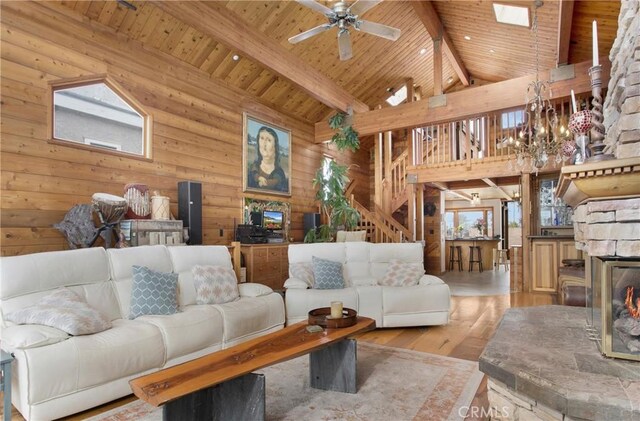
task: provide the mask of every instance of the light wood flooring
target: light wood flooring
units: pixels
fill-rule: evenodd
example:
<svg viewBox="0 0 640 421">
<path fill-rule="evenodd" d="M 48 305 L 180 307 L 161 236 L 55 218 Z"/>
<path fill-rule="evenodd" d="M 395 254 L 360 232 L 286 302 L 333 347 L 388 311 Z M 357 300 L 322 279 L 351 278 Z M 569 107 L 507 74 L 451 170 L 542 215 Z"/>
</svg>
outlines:
<svg viewBox="0 0 640 421">
<path fill-rule="evenodd" d="M 516 293 L 505 295 L 452 297 L 451 321 L 447 326 L 383 329 L 379 329 L 360 335 L 359 340 L 389 346 L 408 349 L 469 360 L 477 361 L 485 346 L 495 330 L 506 309 L 513 307 L 522 307 L 554 304 L 554 297 L 547 294 Z M 135 399 L 132 395 L 80 414 L 65 418 L 65 420 L 81 420 L 129 402 Z M 472 406 L 488 408 L 486 376 L 476 394 Z M 19 413 L 13 408 L 11 420 L 24 420 Z"/>
</svg>

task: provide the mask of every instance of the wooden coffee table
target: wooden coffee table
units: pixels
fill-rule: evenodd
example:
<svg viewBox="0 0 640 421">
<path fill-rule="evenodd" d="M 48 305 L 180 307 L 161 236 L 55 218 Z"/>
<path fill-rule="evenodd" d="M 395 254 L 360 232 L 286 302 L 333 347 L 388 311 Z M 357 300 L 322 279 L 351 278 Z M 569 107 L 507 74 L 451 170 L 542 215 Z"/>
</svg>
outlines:
<svg viewBox="0 0 640 421">
<path fill-rule="evenodd" d="M 163 405 L 163 420 L 265 420 L 265 376 L 251 372 L 307 354 L 310 354 L 310 386 L 319 389 L 356 393 L 356 340 L 349 337 L 375 328 L 375 320 L 359 316 L 354 326 L 336 329 L 324 329 L 320 332 L 311 333 L 307 331 L 307 322 L 301 322 L 277 331 L 191 361 L 131 380 L 130 386 L 137 397 L 155 406 Z"/>
</svg>

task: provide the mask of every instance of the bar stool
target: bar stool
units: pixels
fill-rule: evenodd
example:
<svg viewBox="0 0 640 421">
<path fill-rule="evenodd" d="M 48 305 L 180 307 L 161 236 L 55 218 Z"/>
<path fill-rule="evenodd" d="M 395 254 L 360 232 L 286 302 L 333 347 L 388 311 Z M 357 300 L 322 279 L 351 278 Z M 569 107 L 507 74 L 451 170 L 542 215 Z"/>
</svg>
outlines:
<svg viewBox="0 0 640 421">
<path fill-rule="evenodd" d="M 494 262 L 494 266 L 499 270 L 499 265 L 504 265 L 506 271 L 510 270 L 509 269 L 509 263 L 507 253 L 508 251 L 505 249 L 494 249 L 495 255 Z"/>
<path fill-rule="evenodd" d="M 450 249 L 449 270 L 453 270 L 454 263 L 458 263 L 458 271 L 463 271 L 462 262 L 462 247 L 460 246 L 456 246 L 450 245 Z"/>
<path fill-rule="evenodd" d="M 482 272 L 483 270 L 482 260 L 481 247 L 479 246 L 469 246 L 469 271 L 473 271 L 473 265 L 474 263 L 478 263 L 479 267 L 479 271 Z"/>
</svg>

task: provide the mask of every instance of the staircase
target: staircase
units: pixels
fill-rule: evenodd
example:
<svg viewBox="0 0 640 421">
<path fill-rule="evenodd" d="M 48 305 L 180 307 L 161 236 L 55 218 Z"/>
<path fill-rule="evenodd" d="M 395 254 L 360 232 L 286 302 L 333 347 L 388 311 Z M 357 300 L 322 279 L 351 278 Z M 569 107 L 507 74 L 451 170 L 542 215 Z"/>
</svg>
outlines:
<svg viewBox="0 0 640 421">
<path fill-rule="evenodd" d="M 379 207 L 373 212 L 369 210 L 354 198 L 353 191 L 355 188 L 355 182 L 351 182 L 345 191 L 345 196 L 349 198 L 349 203 L 358 213 L 360 217 L 360 221 L 354 229 L 367 231 L 367 241 L 378 243 L 407 242 L 412 238 L 409 230 L 398 222 L 391 216 L 385 213 Z"/>
</svg>

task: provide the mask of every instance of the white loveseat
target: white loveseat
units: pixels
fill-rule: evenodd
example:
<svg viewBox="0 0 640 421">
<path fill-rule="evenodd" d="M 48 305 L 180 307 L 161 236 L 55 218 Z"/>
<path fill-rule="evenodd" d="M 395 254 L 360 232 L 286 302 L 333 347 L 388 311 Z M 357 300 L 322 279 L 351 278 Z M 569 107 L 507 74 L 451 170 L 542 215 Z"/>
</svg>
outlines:
<svg viewBox="0 0 640 421">
<path fill-rule="evenodd" d="M 309 310 L 321 307 L 328 307 L 332 301 L 342 301 L 344 306 L 356 310 L 359 315 L 375 319 L 377 327 L 397 327 L 447 324 L 449 320 L 450 300 L 449 287 L 439 278 L 429 275 L 423 275 L 416 286 L 393 287 L 376 285 L 384 277 L 391 260 L 397 260 L 419 266 L 423 264 L 423 246 L 419 243 L 384 243 L 346 242 L 338 243 L 296 244 L 289 246 L 288 253 L 290 268 L 290 277 L 285 283 L 286 292 L 285 296 L 287 320 L 287 325 L 307 319 Z M 310 263 L 314 257 L 342 263 L 346 287 L 342 289 L 309 289 L 305 281 L 292 277 L 292 266 L 299 263 Z"/>
<path fill-rule="evenodd" d="M 262 284 L 239 284 L 240 300 L 218 305 L 198 305 L 191 270 L 194 265 L 216 265 L 232 268 L 230 254 L 225 246 L 190 246 L 186 247 L 145 246 L 133 248 L 104 250 L 97 248 L 41 253 L 0 259 L 0 308 L 2 316 L 1 346 L 14 354 L 12 388 L 12 402 L 27 420 L 48 420 L 69 415 L 130 394 L 129 379 L 189 360 L 282 328 L 284 324 L 284 304 L 281 296 Z M 14 325 L 3 318 L 9 312 L 31 305 L 58 287 L 66 287 L 77 293 L 112 322 L 112 328 L 91 335 L 69 336 L 56 329 L 37 325 Z M 180 312 L 169 316 L 143 316 L 128 321 L 132 282 L 132 265 L 146 266 L 155 271 L 178 273 Z"/>
</svg>

